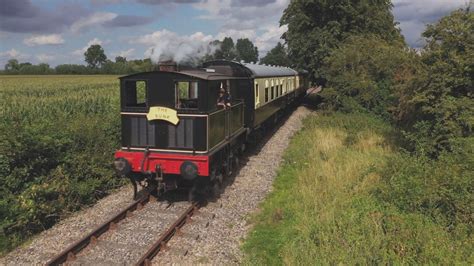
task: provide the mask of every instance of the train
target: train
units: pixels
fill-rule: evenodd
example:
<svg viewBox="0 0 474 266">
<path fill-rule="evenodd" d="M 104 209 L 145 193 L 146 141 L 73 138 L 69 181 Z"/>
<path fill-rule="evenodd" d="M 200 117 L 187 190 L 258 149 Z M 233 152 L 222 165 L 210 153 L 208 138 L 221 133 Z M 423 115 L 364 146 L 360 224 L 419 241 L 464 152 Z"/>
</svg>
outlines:
<svg viewBox="0 0 474 266">
<path fill-rule="evenodd" d="M 138 185 L 151 190 L 160 196 L 167 192 L 181 188 L 188 190 L 189 201 L 195 201 L 210 191 L 215 191 L 227 176 L 231 175 L 239 165 L 239 158 L 249 145 L 253 145 L 261 139 L 266 129 L 277 123 L 280 117 L 306 94 L 309 85 L 306 71 L 299 71 L 286 67 L 263 65 L 223 60 L 214 60 L 203 63 L 201 67 L 193 68 L 180 67 L 174 62 L 161 62 L 157 71 L 138 73 L 120 77 L 121 148 L 115 152 L 114 168 L 119 176 L 129 178 L 133 185 L 136 198 Z M 225 92 L 227 101 L 224 105 L 219 103 L 221 92 Z"/>
</svg>

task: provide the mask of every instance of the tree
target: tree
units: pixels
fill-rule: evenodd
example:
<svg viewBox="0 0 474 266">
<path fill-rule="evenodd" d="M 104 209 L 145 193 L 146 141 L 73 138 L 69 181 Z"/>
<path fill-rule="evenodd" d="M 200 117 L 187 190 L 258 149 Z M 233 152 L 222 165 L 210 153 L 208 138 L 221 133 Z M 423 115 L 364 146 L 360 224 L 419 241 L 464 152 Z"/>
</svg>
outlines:
<svg viewBox="0 0 474 266">
<path fill-rule="evenodd" d="M 100 67 L 100 66 L 106 62 L 107 58 L 103 49 L 99 44 L 95 44 L 90 46 L 84 54 L 85 58 L 85 60 L 91 68 L 95 69 Z"/>
<path fill-rule="evenodd" d="M 428 26 L 423 35 L 427 43 L 422 52 L 421 56 L 425 71 L 404 87 L 404 97 L 400 98 L 400 119 L 406 130 L 411 132 L 410 138 L 416 150 L 427 155 L 436 156 L 443 151 L 451 151 L 463 146 L 474 145 L 473 133 L 474 129 L 474 36 L 474 16 L 469 7 L 453 12 L 436 23 Z M 471 137 L 471 144 L 466 143 Z"/>
<path fill-rule="evenodd" d="M 62 64 L 57 66 L 56 65 L 55 70 L 56 74 L 89 74 L 91 71 L 92 70 L 84 65 L 72 64 Z"/>
<path fill-rule="evenodd" d="M 235 60 L 236 56 L 236 53 L 234 43 L 232 38 L 230 37 L 225 37 L 221 43 L 221 45 L 220 49 L 217 49 L 220 51 L 216 51 L 216 59 Z"/>
<path fill-rule="evenodd" d="M 23 69 L 21 68 L 28 66 L 32 66 L 32 63 L 28 62 L 23 62 L 25 63 L 20 63 L 19 65 L 19 69 Z"/>
<path fill-rule="evenodd" d="M 260 62 L 261 64 L 274 65 L 281 66 L 285 66 L 289 67 L 291 65 L 287 52 L 286 48 L 279 42 L 275 47 L 268 52 L 266 56 L 261 59 Z"/>
<path fill-rule="evenodd" d="M 391 41 L 395 40 L 402 41 L 403 39 L 391 13 L 392 4 L 390 0 L 362 0 L 358 1 L 348 0 L 336 0 L 332 1 L 320 0 L 300 0 L 291 2 L 285 10 L 279 24 L 288 26 L 288 31 L 282 35 L 288 45 L 289 55 L 296 64 L 295 66 L 310 70 L 311 78 L 321 83 L 325 83 L 325 78 L 321 70 L 322 65 L 325 58 L 330 55 L 332 50 L 348 37 L 355 34 L 374 34 L 385 40 Z"/>
<path fill-rule="evenodd" d="M 363 36 L 352 36 L 348 38 L 326 58 L 321 70 L 327 81 L 325 90 L 320 94 L 325 101 L 326 107 L 332 107 L 350 112 L 363 109 L 384 117 L 390 120 L 392 112 L 398 103 L 398 99 L 401 95 L 397 90 L 399 85 L 410 79 L 419 69 L 421 63 L 416 53 L 407 51 L 406 47 L 400 43 L 393 43 L 386 41 L 375 35 L 365 35 Z"/>
<path fill-rule="evenodd" d="M 127 62 L 126 57 L 118 56 L 116 57 L 115 58 L 115 62 L 118 63 L 125 63 Z"/>
<path fill-rule="evenodd" d="M 9 72 L 14 71 L 18 71 L 20 67 L 17 59 L 9 59 L 7 63 L 4 68 L 5 70 L 5 71 Z"/>
<path fill-rule="evenodd" d="M 247 63 L 253 62 L 257 62 L 258 60 L 258 48 L 254 46 L 254 44 L 247 38 L 243 38 L 245 39 L 238 39 L 235 48 L 236 46 L 236 57 L 237 61 L 242 61 L 242 60 Z"/>
<path fill-rule="evenodd" d="M 211 42 L 210 41 L 209 46 L 214 48 L 215 50 L 214 52 L 209 54 L 205 55 L 201 61 L 206 62 L 204 61 L 209 61 L 217 59 L 223 59 L 223 53 L 221 50 L 221 48 L 222 42 L 218 40 L 215 40 Z"/>
</svg>

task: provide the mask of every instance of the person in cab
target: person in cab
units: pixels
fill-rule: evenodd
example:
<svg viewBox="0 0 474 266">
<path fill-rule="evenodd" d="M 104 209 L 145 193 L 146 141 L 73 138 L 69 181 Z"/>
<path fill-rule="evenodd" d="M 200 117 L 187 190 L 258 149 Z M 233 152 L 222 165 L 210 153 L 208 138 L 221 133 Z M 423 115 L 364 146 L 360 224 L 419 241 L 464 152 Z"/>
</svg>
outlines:
<svg viewBox="0 0 474 266">
<path fill-rule="evenodd" d="M 231 104 L 231 98 L 229 93 L 223 88 L 222 87 L 219 91 L 219 93 L 217 103 L 218 108 L 223 108 L 225 109 L 230 108 Z"/>
</svg>

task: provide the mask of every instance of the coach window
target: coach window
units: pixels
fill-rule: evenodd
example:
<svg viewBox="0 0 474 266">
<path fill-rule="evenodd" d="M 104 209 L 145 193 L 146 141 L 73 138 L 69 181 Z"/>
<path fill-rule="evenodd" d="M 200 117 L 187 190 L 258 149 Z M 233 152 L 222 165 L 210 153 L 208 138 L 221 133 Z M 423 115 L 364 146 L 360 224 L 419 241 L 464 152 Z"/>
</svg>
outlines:
<svg viewBox="0 0 474 266">
<path fill-rule="evenodd" d="M 258 99 L 259 95 L 259 88 L 258 83 L 255 83 L 255 98 Z"/>
<path fill-rule="evenodd" d="M 180 82 L 175 82 L 176 102 L 176 108 L 179 109 L 197 109 L 198 107 L 198 82 L 194 81 L 178 81 Z"/>
<path fill-rule="evenodd" d="M 265 102 L 268 102 L 269 100 L 269 84 L 268 80 L 265 80 Z"/>
<path fill-rule="evenodd" d="M 274 82 L 274 88 L 275 90 L 274 94 L 274 98 L 277 98 L 278 96 L 278 80 L 275 79 Z"/>
<path fill-rule="evenodd" d="M 125 81 L 125 106 L 130 107 L 146 107 L 146 94 L 147 86 L 146 81 L 141 80 L 143 81 Z"/>
<path fill-rule="evenodd" d="M 270 99 L 273 100 L 275 95 L 274 94 L 274 82 L 272 78 L 271 83 L 271 95 Z"/>
</svg>

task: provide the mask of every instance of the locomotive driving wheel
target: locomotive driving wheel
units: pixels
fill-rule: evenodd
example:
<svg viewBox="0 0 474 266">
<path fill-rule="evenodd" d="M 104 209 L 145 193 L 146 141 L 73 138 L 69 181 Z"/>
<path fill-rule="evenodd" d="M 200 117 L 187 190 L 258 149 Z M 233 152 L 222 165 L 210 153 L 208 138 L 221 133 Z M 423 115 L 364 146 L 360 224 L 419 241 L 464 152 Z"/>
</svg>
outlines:
<svg viewBox="0 0 474 266">
<path fill-rule="evenodd" d="M 214 169 L 211 170 L 211 174 L 210 178 L 211 182 L 210 187 L 210 196 L 213 197 L 217 197 L 220 195 L 221 189 L 223 182 L 223 177 L 222 173 L 214 168 Z"/>
<path fill-rule="evenodd" d="M 205 200 L 209 186 L 210 181 L 204 180 L 203 179 L 203 178 L 198 177 L 193 183 L 192 187 L 189 189 L 188 196 L 188 201 L 191 202 L 202 202 Z"/>
</svg>

